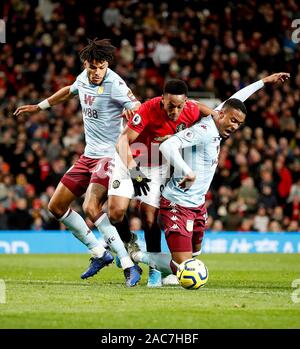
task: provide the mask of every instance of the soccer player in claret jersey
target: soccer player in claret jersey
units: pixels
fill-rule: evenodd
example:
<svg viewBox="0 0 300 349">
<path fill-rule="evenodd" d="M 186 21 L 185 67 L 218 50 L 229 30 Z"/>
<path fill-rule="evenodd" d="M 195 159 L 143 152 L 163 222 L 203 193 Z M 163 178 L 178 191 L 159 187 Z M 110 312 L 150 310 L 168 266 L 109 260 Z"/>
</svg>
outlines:
<svg viewBox="0 0 300 349">
<path fill-rule="evenodd" d="M 163 96 L 152 99 L 144 103 L 130 119 L 126 127 L 121 134 L 116 146 L 117 150 L 115 157 L 114 170 L 110 181 L 108 207 L 108 212 L 111 223 L 115 224 L 122 221 L 131 199 L 135 196 L 141 203 L 141 216 L 145 236 L 147 251 L 154 255 L 161 252 L 161 230 L 157 221 L 160 196 L 166 180 L 168 167 L 159 156 L 159 144 L 171 135 L 183 129 L 192 125 L 199 120 L 201 116 L 207 116 L 214 111 L 199 102 L 188 100 L 187 95 L 188 90 L 186 84 L 180 80 L 169 80 L 164 87 Z M 161 287 L 161 274 L 151 267 L 148 282 L 149 287 Z"/>
<path fill-rule="evenodd" d="M 243 102 L 250 96 L 266 84 L 273 84 L 284 81 L 289 78 L 289 73 L 277 73 L 266 77 L 244 88 L 236 93 L 229 99 L 221 104 L 215 109 L 216 115 L 202 118 L 200 122 L 191 127 L 176 134 L 160 145 L 160 150 L 164 156 L 174 167 L 174 173 L 162 193 L 160 204 L 160 218 L 163 225 L 168 246 L 172 255 L 165 254 L 156 257 L 156 267 L 160 270 L 168 271 L 172 270 L 175 275 L 179 263 L 196 256 L 200 253 L 206 222 L 205 196 L 208 191 L 217 167 L 221 140 L 226 139 L 232 134 L 244 123 L 246 116 L 246 108 Z M 142 252 L 137 252 L 131 256 L 137 262 L 143 261 L 149 264 L 149 256 Z M 184 160 L 182 154 L 181 149 L 184 149 Z"/>
<path fill-rule="evenodd" d="M 102 205 L 107 198 L 107 193 L 110 171 L 110 164 L 114 151 L 115 144 L 121 130 L 122 120 L 121 115 L 124 107 L 123 117 L 129 118 L 140 105 L 122 78 L 108 67 L 114 59 L 115 47 L 111 45 L 109 40 L 105 39 L 101 40 L 93 39 L 80 53 L 80 58 L 85 68 L 72 85 L 64 87 L 45 100 L 36 105 L 25 105 L 18 108 L 13 115 L 19 116 L 24 113 L 34 113 L 65 101 L 78 95 L 82 109 L 86 145 L 84 153 L 64 175 L 57 187 L 49 203 L 49 210 L 56 218 L 67 226 L 77 239 L 88 247 L 92 256 L 88 270 L 82 274 L 80 278 L 85 279 L 92 276 L 105 266 L 113 262 L 113 255 L 102 246 L 91 231 L 82 217 L 70 208 L 70 204 L 78 197 L 86 194 L 83 206 L 84 211 L 100 232 L 102 232 L 107 243 L 119 256 L 126 280 L 126 285 L 130 287 L 136 285 L 140 278 L 140 268 L 132 262 L 115 227 L 110 224 L 106 214 L 102 212 Z"/>
</svg>

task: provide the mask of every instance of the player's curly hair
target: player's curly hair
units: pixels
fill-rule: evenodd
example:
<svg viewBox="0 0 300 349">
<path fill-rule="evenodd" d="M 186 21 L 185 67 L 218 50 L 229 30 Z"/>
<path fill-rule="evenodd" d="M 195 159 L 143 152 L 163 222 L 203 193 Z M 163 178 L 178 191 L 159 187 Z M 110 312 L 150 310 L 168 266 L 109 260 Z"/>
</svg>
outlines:
<svg viewBox="0 0 300 349">
<path fill-rule="evenodd" d="M 167 81 L 165 85 L 164 84 L 163 94 L 182 95 L 182 94 L 187 95 L 188 91 L 188 87 L 184 81 L 177 79 L 172 79 L 168 81 Z"/>
<path fill-rule="evenodd" d="M 94 62 L 92 61 L 100 62 L 107 61 L 109 65 L 113 62 L 115 55 L 115 47 L 111 45 L 110 41 L 111 40 L 107 39 L 98 40 L 98 38 L 96 38 L 92 40 L 88 38 L 88 45 L 83 48 L 80 52 L 79 55 L 82 62 L 87 61 L 90 63 Z"/>
</svg>

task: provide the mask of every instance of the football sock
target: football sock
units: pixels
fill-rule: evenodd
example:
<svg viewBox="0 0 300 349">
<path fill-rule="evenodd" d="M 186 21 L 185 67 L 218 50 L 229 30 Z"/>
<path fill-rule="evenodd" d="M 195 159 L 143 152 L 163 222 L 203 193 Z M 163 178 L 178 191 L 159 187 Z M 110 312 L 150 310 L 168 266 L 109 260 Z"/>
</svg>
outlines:
<svg viewBox="0 0 300 349">
<path fill-rule="evenodd" d="M 128 220 L 126 216 L 125 215 L 123 221 L 119 223 L 115 223 L 114 225 L 117 230 L 122 241 L 126 243 L 130 242 L 132 235 L 132 234 L 129 228 L 129 224 Z"/>
<path fill-rule="evenodd" d="M 172 270 L 170 266 L 171 258 L 171 254 L 167 253 L 156 253 L 138 251 L 138 252 L 134 253 L 134 261 L 136 262 L 140 262 L 149 265 L 149 266 L 158 270 L 166 274 L 171 274 Z"/>
<path fill-rule="evenodd" d="M 192 253 L 192 256 L 193 258 L 196 257 L 201 254 L 201 248 L 200 250 Z"/>
<path fill-rule="evenodd" d="M 71 231 L 73 235 L 85 245 L 91 252 L 93 257 L 102 257 L 105 251 L 105 249 L 102 244 L 100 244 L 94 234 L 89 228 L 83 218 L 76 212 L 69 208 L 67 211 L 59 220 L 61 222 Z"/>
<path fill-rule="evenodd" d="M 158 253 L 161 252 L 161 230 L 158 224 L 154 223 L 151 227 L 152 228 L 147 227 L 144 223 L 143 227 L 146 244 L 146 247 L 147 251 Z"/>
<path fill-rule="evenodd" d="M 106 213 L 104 213 L 94 224 L 100 232 L 102 232 L 104 236 L 104 238 L 107 243 L 117 254 L 120 260 L 123 269 L 125 269 L 129 267 L 134 266 L 134 264 L 129 256 L 127 251 L 116 229 L 110 222 L 108 217 Z"/>
</svg>

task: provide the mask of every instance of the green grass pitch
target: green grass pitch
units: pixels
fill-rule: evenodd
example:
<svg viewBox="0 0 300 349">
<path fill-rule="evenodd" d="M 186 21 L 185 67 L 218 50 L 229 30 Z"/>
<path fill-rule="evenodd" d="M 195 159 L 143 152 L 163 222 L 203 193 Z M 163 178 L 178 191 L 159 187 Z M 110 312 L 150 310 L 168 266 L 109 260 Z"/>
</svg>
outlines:
<svg viewBox="0 0 300 349">
<path fill-rule="evenodd" d="M 178 286 L 167 286 L 157 289 L 146 288 L 147 269 L 145 265 L 141 283 L 136 287 L 129 289 L 125 287 L 122 271 L 114 265 L 105 268 L 93 278 L 85 282 L 80 279 L 80 273 L 86 269 L 88 262 L 88 255 L 0 255 L 0 278 L 6 282 L 6 303 L 0 304 L 0 329 L 77 329 L 81 328 L 104 329 L 175 329 L 232 328 L 237 329 L 258 328 L 300 328 L 300 280 L 296 282 L 298 289 L 292 287 L 293 280 L 300 279 L 300 271 L 299 255 L 293 254 L 286 255 L 280 254 L 208 254 L 200 256 L 209 269 L 209 280 L 206 286 L 198 290 L 186 290 Z M 292 302 L 293 295 L 296 302 Z"/>
</svg>

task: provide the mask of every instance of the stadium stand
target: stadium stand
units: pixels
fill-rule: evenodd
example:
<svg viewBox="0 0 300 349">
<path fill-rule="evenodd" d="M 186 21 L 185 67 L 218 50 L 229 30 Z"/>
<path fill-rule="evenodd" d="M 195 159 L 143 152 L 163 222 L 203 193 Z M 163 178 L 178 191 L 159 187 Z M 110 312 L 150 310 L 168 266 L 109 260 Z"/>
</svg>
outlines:
<svg viewBox="0 0 300 349">
<path fill-rule="evenodd" d="M 193 98 L 208 98 L 224 100 L 239 89 L 263 76 L 279 71 L 285 71 L 291 74 L 290 82 L 281 88 L 262 90 L 245 104 L 248 110 L 247 125 L 226 142 L 221 149 L 219 167 L 207 200 L 210 230 L 300 231 L 300 45 L 292 40 L 292 20 L 300 17 L 300 4 L 293 0 L 282 2 L 276 0 L 270 1 L 247 0 L 242 2 L 212 1 L 186 1 L 183 9 L 178 1 L 164 1 L 141 2 L 128 0 L 104 1 L 88 0 L 83 8 L 74 0 L 58 2 L 48 0 L 32 1 L 11 0 L 4 3 L 0 15 L 6 22 L 6 44 L 1 44 L 0 57 L 0 230 L 30 229 L 37 230 L 65 229 L 49 215 L 47 204 L 60 177 L 83 151 L 84 143 L 79 105 L 76 99 L 33 115 L 16 120 L 12 114 L 19 105 L 39 102 L 58 89 L 73 82 L 82 67 L 77 54 L 86 43 L 86 38 L 110 38 L 118 50 L 114 70 L 126 80 L 136 96 L 142 101 L 161 94 L 163 84 L 169 78 L 180 78 L 187 82 Z M 132 227 L 140 227 L 137 217 L 137 202 L 131 202 L 130 214 L 134 219 Z M 78 212 L 82 204 L 79 200 L 75 205 Z"/>
</svg>

